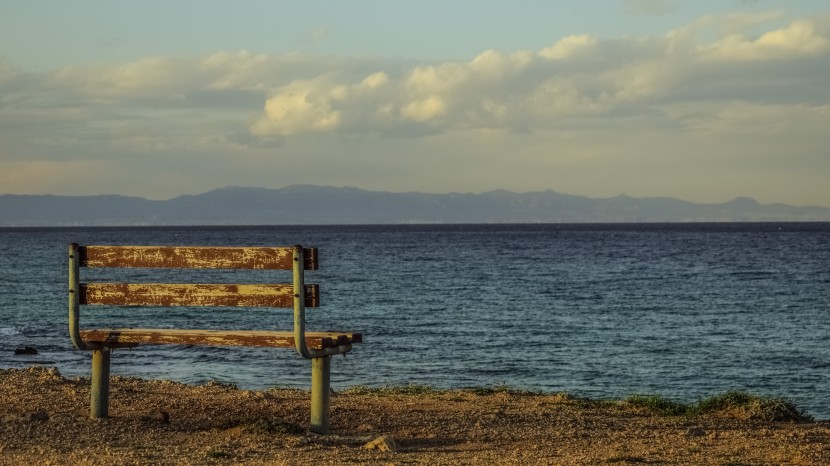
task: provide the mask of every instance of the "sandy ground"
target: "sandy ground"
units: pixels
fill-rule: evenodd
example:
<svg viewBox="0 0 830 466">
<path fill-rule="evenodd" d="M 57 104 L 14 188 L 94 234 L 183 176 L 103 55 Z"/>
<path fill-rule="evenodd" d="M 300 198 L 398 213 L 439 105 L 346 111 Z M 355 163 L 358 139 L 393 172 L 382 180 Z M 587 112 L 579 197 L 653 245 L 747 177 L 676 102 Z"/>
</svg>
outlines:
<svg viewBox="0 0 830 466">
<path fill-rule="evenodd" d="M 656 415 L 626 402 L 592 402 L 562 395 L 522 394 L 499 390 L 433 392 L 426 390 L 349 390 L 332 395 L 332 434 L 324 436 L 308 433 L 309 393 L 283 389 L 253 392 L 220 385 L 190 386 L 172 382 L 115 377 L 112 381 L 110 418 L 96 421 L 88 418 L 89 379 L 64 379 L 53 369 L 34 368 L 19 370 L 0 370 L 0 464 L 516 464 L 671 464 L 730 465 L 789 464 L 830 465 L 830 422 L 771 422 L 740 418 L 741 414 L 725 413 L 694 418 Z"/>
</svg>

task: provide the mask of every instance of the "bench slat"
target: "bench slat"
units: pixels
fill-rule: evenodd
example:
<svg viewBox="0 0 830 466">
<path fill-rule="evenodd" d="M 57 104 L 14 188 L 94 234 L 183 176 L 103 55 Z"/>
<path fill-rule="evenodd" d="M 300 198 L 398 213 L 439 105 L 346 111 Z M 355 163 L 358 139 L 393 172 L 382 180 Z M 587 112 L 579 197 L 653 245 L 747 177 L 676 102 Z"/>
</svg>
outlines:
<svg viewBox="0 0 830 466">
<path fill-rule="evenodd" d="M 154 306 L 158 307 L 177 306 L 274 307 L 293 307 L 293 286 L 289 284 L 166 284 L 144 283 L 133 284 L 125 283 L 89 283 L 80 285 L 79 304 L 88 304 L 128 306 Z M 305 306 L 310 307 L 319 307 L 319 286 L 315 284 L 305 284 Z"/>
<path fill-rule="evenodd" d="M 269 269 L 290 270 L 293 266 L 293 247 L 178 247 L 156 246 L 79 246 L 79 262 L 81 267 L 170 268 L 242 269 Z M 305 270 L 318 270 L 317 248 L 304 248 Z"/>
<path fill-rule="evenodd" d="M 100 329 L 80 331 L 81 335 L 85 341 L 106 344 L 142 343 L 153 344 L 212 345 L 222 346 L 294 347 L 294 337 L 292 332 L 278 331 L 222 330 L 145 329 Z M 361 343 L 363 334 L 344 332 L 306 332 L 306 342 L 309 348 L 319 349 L 354 343 Z"/>
</svg>

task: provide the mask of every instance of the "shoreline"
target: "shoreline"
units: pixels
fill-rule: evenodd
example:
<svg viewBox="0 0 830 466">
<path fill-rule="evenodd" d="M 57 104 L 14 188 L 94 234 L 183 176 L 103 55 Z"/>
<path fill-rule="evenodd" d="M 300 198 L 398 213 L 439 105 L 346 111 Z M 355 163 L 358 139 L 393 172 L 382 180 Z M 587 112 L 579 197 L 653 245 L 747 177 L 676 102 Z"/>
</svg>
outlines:
<svg viewBox="0 0 830 466">
<path fill-rule="evenodd" d="M 308 433 L 309 392 L 282 388 L 254 391 L 213 383 L 197 386 L 161 380 L 113 377 L 111 383 L 111 417 L 102 421 L 88 418 L 89 379 L 61 377 L 57 370 L 38 367 L 0 370 L 0 464 L 17 464 L 36 461 L 46 464 L 289 464 L 398 463 L 421 464 L 758 464 L 830 464 L 830 420 L 814 421 L 801 417 L 786 418 L 787 409 L 730 404 L 695 414 L 657 396 L 619 401 L 586 400 L 563 394 L 543 394 L 496 388 L 465 390 L 435 390 L 420 386 L 373 389 L 360 386 L 332 394 L 332 434 L 324 436 Z"/>
</svg>

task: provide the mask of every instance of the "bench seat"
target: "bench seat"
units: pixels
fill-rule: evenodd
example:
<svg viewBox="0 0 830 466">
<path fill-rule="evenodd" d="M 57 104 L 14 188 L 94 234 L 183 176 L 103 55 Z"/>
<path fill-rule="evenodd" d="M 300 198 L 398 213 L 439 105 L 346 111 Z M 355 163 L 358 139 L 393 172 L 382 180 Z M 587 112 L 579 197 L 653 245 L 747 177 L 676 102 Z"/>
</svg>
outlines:
<svg viewBox="0 0 830 466">
<path fill-rule="evenodd" d="M 294 332 L 284 331 L 221 330 L 185 329 L 158 329 L 126 328 L 124 329 L 107 329 L 85 330 L 79 331 L 83 340 L 92 343 L 117 346 L 124 344 L 170 344 L 193 345 L 237 346 L 282 347 L 293 348 L 295 344 Z M 332 348 L 362 342 L 362 333 L 326 332 L 305 332 L 305 338 L 307 346 L 312 349 Z"/>
</svg>

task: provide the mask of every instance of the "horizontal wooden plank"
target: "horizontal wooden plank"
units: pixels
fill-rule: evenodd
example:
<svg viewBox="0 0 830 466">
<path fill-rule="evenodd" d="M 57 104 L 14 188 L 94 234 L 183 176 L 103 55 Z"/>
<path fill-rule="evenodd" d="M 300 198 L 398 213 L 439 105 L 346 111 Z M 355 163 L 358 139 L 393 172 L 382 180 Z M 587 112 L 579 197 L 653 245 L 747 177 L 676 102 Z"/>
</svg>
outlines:
<svg viewBox="0 0 830 466">
<path fill-rule="evenodd" d="M 218 330 L 149 329 L 101 329 L 80 331 L 81 335 L 84 340 L 91 343 L 112 344 L 140 343 L 153 344 L 171 344 L 194 345 L 282 347 L 294 348 L 294 337 L 292 332 L 280 331 Z M 306 332 L 306 343 L 309 348 L 319 349 L 354 343 L 362 343 L 362 334 L 351 332 Z"/>
<path fill-rule="evenodd" d="M 176 306 L 215 306 L 238 307 L 293 307 L 293 286 L 289 284 L 174 284 L 140 283 L 136 284 L 124 283 L 85 283 L 80 285 L 79 303 L 91 305 L 140 306 L 155 306 L 159 307 Z M 305 284 L 305 306 L 310 307 L 319 307 L 319 286 L 315 284 Z"/>
<path fill-rule="evenodd" d="M 246 269 L 270 269 L 289 270 L 293 268 L 293 247 L 184 247 L 162 246 L 79 246 L 79 264 L 83 267 L 162 268 Z M 318 270 L 317 248 L 304 248 L 305 270 Z"/>
</svg>

